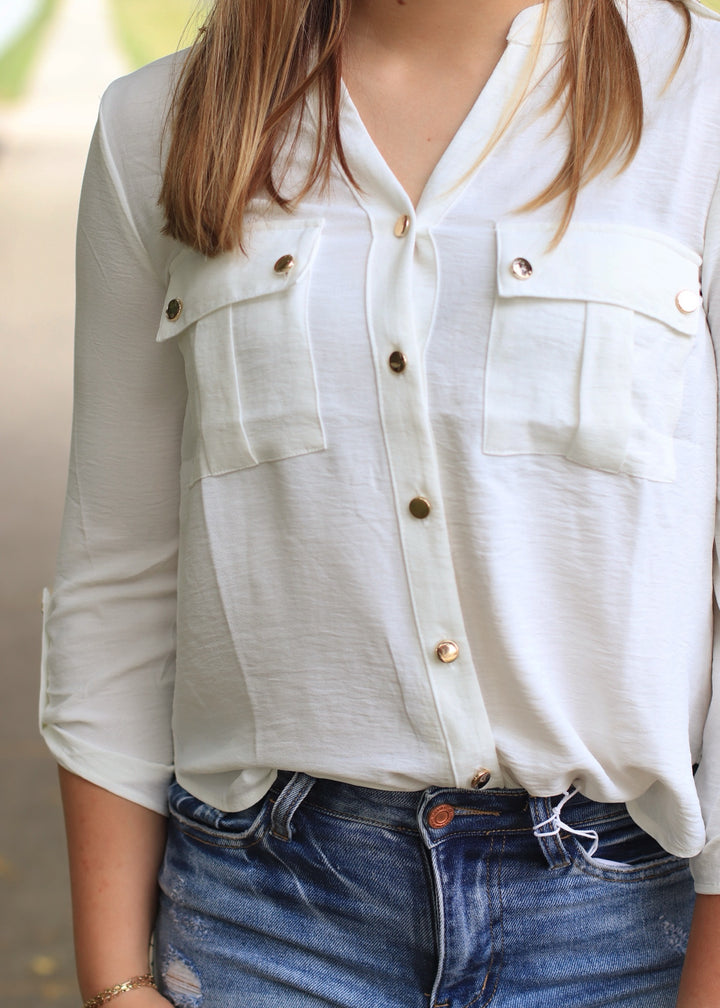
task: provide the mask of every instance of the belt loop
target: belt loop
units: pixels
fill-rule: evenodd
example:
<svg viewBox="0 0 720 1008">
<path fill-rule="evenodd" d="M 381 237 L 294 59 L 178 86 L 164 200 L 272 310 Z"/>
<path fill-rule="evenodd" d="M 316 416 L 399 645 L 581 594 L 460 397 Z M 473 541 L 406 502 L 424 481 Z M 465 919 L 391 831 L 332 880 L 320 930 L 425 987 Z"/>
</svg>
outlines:
<svg viewBox="0 0 720 1008">
<path fill-rule="evenodd" d="M 529 801 L 530 812 L 537 841 L 550 868 L 568 867 L 572 862 L 565 850 L 560 836 L 556 833 L 544 832 L 537 827 L 542 827 L 554 815 L 553 799 L 548 797 L 536 797 L 530 796 Z"/>
<path fill-rule="evenodd" d="M 281 791 L 274 803 L 271 814 L 271 832 L 278 838 L 286 841 L 291 839 L 292 835 L 291 825 L 294 814 L 307 796 L 315 783 L 316 778 L 301 772 L 296 772 L 290 778 Z"/>
</svg>

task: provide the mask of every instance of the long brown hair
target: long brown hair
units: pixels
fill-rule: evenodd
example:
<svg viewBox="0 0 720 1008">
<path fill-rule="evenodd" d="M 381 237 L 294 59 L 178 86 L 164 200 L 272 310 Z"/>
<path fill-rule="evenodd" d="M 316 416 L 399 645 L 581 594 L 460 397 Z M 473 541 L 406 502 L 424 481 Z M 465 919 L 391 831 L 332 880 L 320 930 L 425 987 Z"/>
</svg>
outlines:
<svg viewBox="0 0 720 1008">
<path fill-rule="evenodd" d="M 160 198 L 166 217 L 166 233 L 210 257 L 241 245 L 244 213 L 250 200 L 263 190 L 280 205 L 288 207 L 329 176 L 334 157 L 350 176 L 340 140 L 341 48 L 352 0 L 216 0 L 189 54 L 175 89 L 168 124 L 171 137 Z M 562 235 L 571 218 L 581 186 L 617 160 L 621 171 L 630 163 L 639 146 L 643 125 L 643 96 L 636 59 L 617 0 L 565 0 L 570 30 L 551 103 L 558 105 L 571 133 L 567 156 L 555 180 L 528 205 L 529 210 L 565 196 L 565 203 L 557 233 Z M 273 176 L 274 154 L 286 137 L 290 122 L 301 123 L 308 94 L 314 86 L 319 92 L 320 121 L 314 153 L 302 191 L 286 194 Z M 687 28 L 678 63 L 686 51 L 690 36 L 690 13 L 682 0 L 664 0 L 683 11 Z"/>
</svg>

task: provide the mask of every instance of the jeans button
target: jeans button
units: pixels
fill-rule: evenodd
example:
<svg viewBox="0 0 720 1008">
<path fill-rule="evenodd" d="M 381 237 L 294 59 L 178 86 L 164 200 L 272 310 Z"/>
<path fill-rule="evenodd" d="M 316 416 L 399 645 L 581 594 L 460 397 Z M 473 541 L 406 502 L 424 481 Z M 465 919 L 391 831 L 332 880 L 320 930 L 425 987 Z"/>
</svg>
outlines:
<svg viewBox="0 0 720 1008">
<path fill-rule="evenodd" d="M 428 823 L 431 828 L 438 829 L 445 827 L 453 820 L 455 813 L 454 808 L 447 804 L 442 804 L 433 808 L 428 815 Z"/>
</svg>

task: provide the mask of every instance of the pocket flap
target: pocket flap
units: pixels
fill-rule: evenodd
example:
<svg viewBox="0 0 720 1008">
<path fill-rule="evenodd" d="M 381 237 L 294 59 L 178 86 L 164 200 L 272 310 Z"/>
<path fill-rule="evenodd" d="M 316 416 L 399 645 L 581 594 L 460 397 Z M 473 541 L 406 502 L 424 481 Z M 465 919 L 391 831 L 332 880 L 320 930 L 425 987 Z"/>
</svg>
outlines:
<svg viewBox="0 0 720 1008">
<path fill-rule="evenodd" d="M 548 250 L 555 228 L 549 225 L 510 221 L 497 224 L 497 284 L 499 296 L 507 298 L 537 298 L 605 303 L 629 309 L 651 317 L 688 336 L 697 330 L 697 313 L 701 306 L 700 285 L 701 257 L 680 243 L 657 233 L 640 229 L 580 223 L 572 224 L 558 247 Z"/>
<path fill-rule="evenodd" d="M 209 258 L 190 248 L 183 249 L 175 258 L 170 268 L 170 279 L 157 338 L 161 342 L 175 337 L 203 317 L 223 307 L 280 292 L 298 282 L 311 264 L 324 222 L 320 220 L 295 221 L 290 219 L 275 222 L 253 221 L 249 228 L 244 252 L 239 250 Z"/>
</svg>

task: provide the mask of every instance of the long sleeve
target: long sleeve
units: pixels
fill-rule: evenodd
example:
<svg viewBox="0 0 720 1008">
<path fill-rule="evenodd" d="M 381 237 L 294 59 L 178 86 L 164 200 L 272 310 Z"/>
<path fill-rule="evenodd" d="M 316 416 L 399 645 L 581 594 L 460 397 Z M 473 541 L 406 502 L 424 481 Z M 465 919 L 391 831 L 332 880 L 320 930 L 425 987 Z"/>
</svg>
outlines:
<svg viewBox="0 0 720 1008">
<path fill-rule="evenodd" d="M 702 756 L 695 780 L 706 824 L 707 842 L 703 851 L 691 861 L 697 892 L 712 894 L 720 892 L 720 504 L 717 509 L 714 560 L 714 618 L 713 689 L 704 732 Z M 720 182 L 716 189 L 708 220 L 705 242 L 702 276 L 704 302 L 715 346 L 716 359 L 720 359 Z M 720 454 L 718 470 L 719 476 L 718 502 L 720 500 Z M 719 427 L 718 446 L 720 452 L 720 431 Z"/>
<path fill-rule="evenodd" d="M 102 112 L 87 162 L 78 224 L 75 395 L 70 465 L 62 535 L 52 598 L 46 596 L 40 719 L 43 735 L 55 757 L 65 768 L 113 792 L 157 811 L 164 811 L 166 786 L 172 771 L 171 709 L 174 678 L 180 441 L 186 394 L 182 362 L 176 347 L 155 342 L 165 292 L 162 271 L 152 261 L 141 238 L 105 133 Z"/>
</svg>

